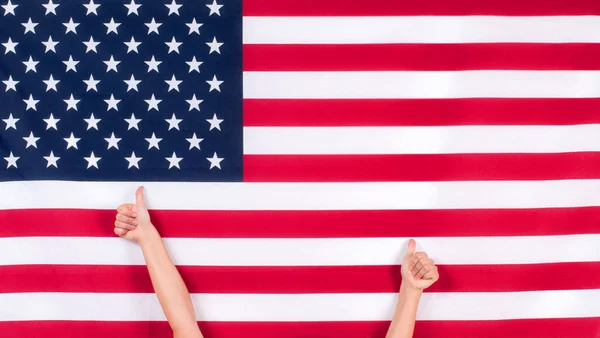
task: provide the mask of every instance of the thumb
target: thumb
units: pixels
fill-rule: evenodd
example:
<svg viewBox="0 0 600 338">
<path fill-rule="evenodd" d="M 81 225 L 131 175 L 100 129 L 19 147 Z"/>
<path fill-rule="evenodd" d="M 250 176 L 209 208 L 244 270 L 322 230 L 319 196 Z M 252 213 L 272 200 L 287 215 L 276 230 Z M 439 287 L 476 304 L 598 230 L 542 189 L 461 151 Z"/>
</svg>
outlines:
<svg viewBox="0 0 600 338">
<path fill-rule="evenodd" d="M 408 245 L 407 255 L 411 255 L 415 253 L 416 247 L 416 243 L 414 239 L 410 239 Z"/>
<path fill-rule="evenodd" d="M 141 207 L 146 208 L 143 192 L 145 187 L 141 186 L 137 189 L 136 194 L 136 206 L 140 206 Z"/>
</svg>

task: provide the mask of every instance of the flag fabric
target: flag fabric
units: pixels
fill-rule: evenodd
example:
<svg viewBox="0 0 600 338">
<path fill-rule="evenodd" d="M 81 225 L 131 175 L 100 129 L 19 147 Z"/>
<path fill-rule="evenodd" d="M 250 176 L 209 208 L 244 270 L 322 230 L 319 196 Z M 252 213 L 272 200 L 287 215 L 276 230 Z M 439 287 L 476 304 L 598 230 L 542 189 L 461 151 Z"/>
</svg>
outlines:
<svg viewBox="0 0 600 338">
<path fill-rule="evenodd" d="M 192 295 L 200 326 L 206 337 L 383 337 L 391 319 L 400 282 L 399 264 L 408 238 L 413 238 L 439 264 L 440 280 L 422 295 L 414 337 L 599 337 L 600 325 L 600 2 L 591 0 L 517 1 L 258 0 L 52 1 L 0 0 L 0 337 L 170 337 L 170 331 L 153 291 L 139 247 L 112 234 L 115 206 L 132 200 L 136 186 L 144 184 L 153 218 Z"/>
</svg>

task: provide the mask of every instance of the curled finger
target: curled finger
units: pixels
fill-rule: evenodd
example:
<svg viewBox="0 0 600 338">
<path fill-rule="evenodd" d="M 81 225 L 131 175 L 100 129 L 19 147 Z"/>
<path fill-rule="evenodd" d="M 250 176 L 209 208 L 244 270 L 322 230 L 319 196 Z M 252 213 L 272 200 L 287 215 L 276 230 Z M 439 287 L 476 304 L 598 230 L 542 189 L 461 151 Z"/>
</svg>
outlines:
<svg viewBox="0 0 600 338">
<path fill-rule="evenodd" d="M 418 278 L 423 278 L 425 274 L 429 272 L 431 269 L 431 267 L 427 265 L 424 265 L 418 272 L 416 276 Z"/>
<path fill-rule="evenodd" d="M 137 220 L 124 214 L 118 213 L 116 216 L 116 220 L 133 225 L 137 225 Z"/>
<path fill-rule="evenodd" d="M 411 270 L 413 276 L 416 276 L 419 270 L 423 268 L 423 263 L 421 261 L 417 261 Z"/>
<path fill-rule="evenodd" d="M 116 229 L 117 228 L 118 228 L 126 230 L 134 230 L 136 227 L 133 225 L 116 220 L 114 224 Z"/>
<path fill-rule="evenodd" d="M 417 257 L 420 259 L 428 258 L 428 257 L 427 253 L 423 252 L 416 252 L 415 255 Z"/>
<path fill-rule="evenodd" d="M 435 268 L 431 268 L 428 272 L 424 274 L 423 279 L 432 280 L 435 282 L 439 278 L 439 274 L 438 273 L 437 268 L 433 267 Z"/>
<path fill-rule="evenodd" d="M 135 210 L 133 210 L 133 205 L 131 204 L 121 204 L 117 209 L 118 213 L 131 217 L 135 217 L 137 216 L 135 212 Z"/>
</svg>

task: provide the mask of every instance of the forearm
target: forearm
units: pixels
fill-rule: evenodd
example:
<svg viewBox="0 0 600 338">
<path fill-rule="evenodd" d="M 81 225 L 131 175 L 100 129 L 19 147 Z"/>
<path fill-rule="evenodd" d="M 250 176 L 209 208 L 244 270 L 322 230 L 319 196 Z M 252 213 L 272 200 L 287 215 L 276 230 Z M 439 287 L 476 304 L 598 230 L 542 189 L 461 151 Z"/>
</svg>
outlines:
<svg viewBox="0 0 600 338">
<path fill-rule="evenodd" d="M 140 243 L 155 292 L 168 321 L 176 336 L 187 337 L 202 337 L 198 328 L 196 321 L 194 308 L 187 288 L 171 259 L 157 230 L 153 228 L 140 239 Z"/>
<path fill-rule="evenodd" d="M 423 291 L 414 289 L 402 284 L 398 297 L 397 304 L 393 318 L 386 336 L 386 338 L 412 338 L 413 334 L 417 310 L 422 292 Z"/>
</svg>

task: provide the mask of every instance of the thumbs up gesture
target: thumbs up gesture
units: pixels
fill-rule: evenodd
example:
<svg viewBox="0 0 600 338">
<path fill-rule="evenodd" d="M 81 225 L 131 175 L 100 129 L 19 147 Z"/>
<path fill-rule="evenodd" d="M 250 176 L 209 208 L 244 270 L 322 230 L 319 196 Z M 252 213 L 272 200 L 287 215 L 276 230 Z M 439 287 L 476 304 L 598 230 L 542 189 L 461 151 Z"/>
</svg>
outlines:
<svg viewBox="0 0 600 338">
<path fill-rule="evenodd" d="M 126 239 L 138 242 L 149 232 L 156 231 L 151 221 L 145 201 L 143 193 L 144 187 L 142 186 L 136 190 L 136 203 L 134 204 L 129 203 L 120 205 L 117 209 L 114 232 L 117 235 Z"/>
<path fill-rule="evenodd" d="M 408 250 L 403 260 L 401 269 L 402 279 L 402 283 L 414 289 L 423 290 L 429 287 L 439 279 L 438 269 L 433 260 L 427 256 L 426 252 L 415 252 L 416 247 L 416 243 L 412 238 L 408 245 Z"/>
</svg>

